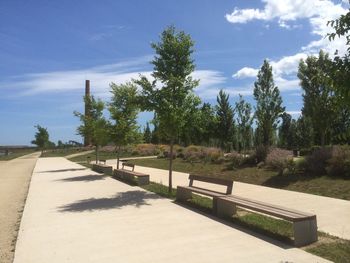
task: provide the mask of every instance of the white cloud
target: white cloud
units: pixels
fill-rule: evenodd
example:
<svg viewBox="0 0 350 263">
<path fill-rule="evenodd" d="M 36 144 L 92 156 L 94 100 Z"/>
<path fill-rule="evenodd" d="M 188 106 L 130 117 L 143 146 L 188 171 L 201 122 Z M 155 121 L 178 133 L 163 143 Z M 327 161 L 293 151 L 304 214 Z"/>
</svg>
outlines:
<svg viewBox="0 0 350 263">
<path fill-rule="evenodd" d="M 301 115 L 301 111 L 287 111 L 285 112 L 293 116 L 297 116 Z"/>
<path fill-rule="evenodd" d="M 258 69 L 256 69 L 248 67 L 245 67 L 241 69 L 231 76 L 234 78 L 239 79 L 247 78 L 256 77 L 258 72 Z"/>
<path fill-rule="evenodd" d="M 261 0 L 265 4 L 263 9 L 241 9 L 235 8 L 231 14 L 226 14 L 227 21 L 231 23 L 246 23 L 253 20 L 276 21 L 281 28 L 292 29 L 301 26 L 294 23 L 299 19 L 308 19 L 311 26 L 311 33 L 320 37 L 319 39 L 311 42 L 303 47 L 302 46 L 302 51 L 306 53 L 317 53 L 321 48 L 332 55 L 338 49 L 340 56 L 346 51 L 345 40 L 342 38 L 338 38 L 331 42 L 325 37 L 328 33 L 332 32 L 332 28 L 327 26 L 327 22 L 335 19 L 349 11 L 343 6 L 345 5 L 349 6 L 349 3 L 345 4 L 345 2 L 336 4 L 330 0 L 286 0 L 282 1 L 278 0 Z"/>
</svg>

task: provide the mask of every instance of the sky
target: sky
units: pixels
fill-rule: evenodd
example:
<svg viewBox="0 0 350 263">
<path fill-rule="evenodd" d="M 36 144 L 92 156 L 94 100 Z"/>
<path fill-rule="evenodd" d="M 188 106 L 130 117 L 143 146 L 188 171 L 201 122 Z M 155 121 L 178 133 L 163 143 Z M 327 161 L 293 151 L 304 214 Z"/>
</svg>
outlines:
<svg viewBox="0 0 350 263">
<path fill-rule="evenodd" d="M 233 106 L 240 94 L 254 106 L 253 92 L 254 82 L 264 59 L 268 59 L 273 68 L 275 84 L 279 87 L 286 110 L 295 118 L 299 117 L 302 106 L 302 93 L 297 75 L 299 61 L 310 55 L 317 55 L 321 48 L 332 56 L 337 49 L 341 55 L 346 51 L 344 38 L 331 42 L 324 36 L 333 30 L 327 26 L 327 21 L 337 18 L 348 11 L 350 5 L 344 0 L 263 0 L 259 1 L 211 0 L 99 0 L 63 0 L 57 1 L 35 0 L 0 0 L 0 145 L 30 145 L 36 131 L 34 126 L 38 124 L 48 129 L 51 141 L 83 141 L 75 130 L 80 123 L 78 118 L 73 115 L 73 111 L 83 112 L 83 100 L 85 79 L 90 79 L 92 95 L 108 102 L 110 99 L 110 83 L 124 83 L 142 74 L 150 77 L 153 68 L 150 62 L 155 54 L 150 44 L 159 41 L 159 35 L 167 26 L 171 25 L 190 34 L 195 43 L 193 56 L 196 66 L 193 76 L 201 82 L 194 92 L 204 101 L 215 105 L 218 92 L 221 88 L 230 95 L 230 101 Z M 138 120 L 141 127 L 153 116 L 149 113 L 140 113 Z"/>
</svg>

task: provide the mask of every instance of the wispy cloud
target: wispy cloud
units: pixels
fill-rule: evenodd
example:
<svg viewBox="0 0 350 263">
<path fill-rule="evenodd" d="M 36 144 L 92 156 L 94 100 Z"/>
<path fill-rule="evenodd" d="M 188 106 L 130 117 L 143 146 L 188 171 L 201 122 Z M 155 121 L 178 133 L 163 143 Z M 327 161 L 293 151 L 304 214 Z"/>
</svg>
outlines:
<svg viewBox="0 0 350 263">
<path fill-rule="evenodd" d="M 103 65 L 84 69 L 49 72 L 23 75 L 14 77 L 9 80 L 4 82 L 0 82 L 0 89 L 15 89 L 17 92 L 16 96 L 29 96 L 48 93 L 56 93 L 61 94 L 74 91 L 83 91 L 85 78 L 90 80 L 93 93 L 98 97 L 105 99 L 110 97 L 110 92 L 109 84 L 112 82 L 119 84 L 138 78 L 141 73 L 152 80 L 149 62 L 152 56 L 145 56 L 140 58 L 136 58 L 114 64 Z M 196 70 L 193 74 L 193 78 L 201 80 L 199 86 L 195 91 L 198 95 L 205 99 L 213 93 L 217 94 L 219 89 L 224 86 L 226 79 L 221 72 L 213 70 Z"/>
</svg>

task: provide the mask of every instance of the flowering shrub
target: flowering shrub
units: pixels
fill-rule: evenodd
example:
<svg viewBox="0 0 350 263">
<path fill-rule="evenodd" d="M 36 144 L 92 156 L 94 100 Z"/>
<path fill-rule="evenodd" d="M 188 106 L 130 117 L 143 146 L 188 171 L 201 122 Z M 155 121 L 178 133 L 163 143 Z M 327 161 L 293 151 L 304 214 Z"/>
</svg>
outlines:
<svg viewBox="0 0 350 263">
<path fill-rule="evenodd" d="M 317 175 L 322 175 L 326 174 L 326 166 L 328 161 L 332 156 L 332 149 L 328 147 L 324 147 L 322 148 L 318 148 L 314 149 L 312 153 L 308 156 L 306 158 L 306 170 L 312 174 Z"/>
<path fill-rule="evenodd" d="M 272 148 L 268 154 L 266 158 L 266 165 L 270 168 L 278 170 L 280 174 L 282 174 L 284 170 L 284 169 L 289 168 L 293 165 L 293 155 L 292 151 L 290 151 L 278 148 Z"/>
<path fill-rule="evenodd" d="M 350 146 L 344 145 L 342 146 L 333 146 L 331 152 L 331 157 L 327 162 L 326 170 L 329 175 L 334 176 L 345 176 L 350 177 Z"/>
</svg>

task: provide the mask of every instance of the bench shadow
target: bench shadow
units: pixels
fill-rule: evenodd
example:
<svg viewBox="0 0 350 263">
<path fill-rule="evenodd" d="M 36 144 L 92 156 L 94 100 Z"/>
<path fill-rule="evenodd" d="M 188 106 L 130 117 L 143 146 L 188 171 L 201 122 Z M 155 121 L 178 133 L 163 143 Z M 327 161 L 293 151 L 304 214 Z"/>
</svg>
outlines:
<svg viewBox="0 0 350 263">
<path fill-rule="evenodd" d="M 64 182 L 88 182 L 100 180 L 104 180 L 107 176 L 101 175 L 85 175 L 83 176 L 79 176 L 67 178 L 57 180 L 55 181 Z"/>
<path fill-rule="evenodd" d="M 300 174 L 292 174 L 288 175 L 280 175 L 272 176 L 262 183 L 263 186 L 278 188 L 284 188 L 294 183 L 304 181 L 309 181 L 316 178 L 315 177 L 315 176 Z"/>
<path fill-rule="evenodd" d="M 78 171 L 87 170 L 87 168 L 71 168 L 69 169 L 65 169 L 51 170 L 36 172 L 39 173 L 46 173 L 53 172 L 51 173 L 60 172 L 69 172 Z"/>
<path fill-rule="evenodd" d="M 146 200 L 158 199 L 163 198 L 153 193 L 146 192 L 144 191 L 136 190 L 134 191 L 130 191 L 119 193 L 112 197 L 108 198 L 92 198 L 80 200 L 63 206 L 58 207 L 58 212 L 86 212 L 86 211 L 90 212 L 100 210 L 115 209 L 115 208 L 119 209 L 126 206 L 134 206 L 138 208 L 145 205 L 150 205 Z"/>
<path fill-rule="evenodd" d="M 191 211 L 206 217 L 217 222 L 225 225 L 232 228 L 245 233 L 259 239 L 279 247 L 283 249 L 290 249 L 295 248 L 292 244 L 291 245 L 292 241 L 278 240 L 272 237 L 270 237 L 250 229 L 246 226 L 242 226 L 236 223 L 232 222 L 227 219 L 220 218 L 216 216 L 211 213 L 208 213 L 208 211 L 206 208 L 204 211 L 188 202 L 182 203 L 179 202 L 175 200 L 174 199 L 173 203 L 183 208 Z"/>
</svg>

